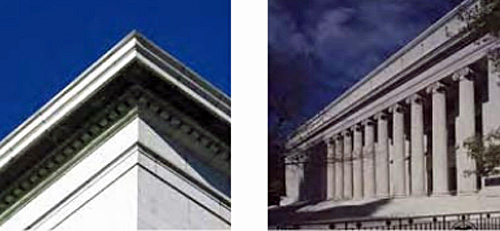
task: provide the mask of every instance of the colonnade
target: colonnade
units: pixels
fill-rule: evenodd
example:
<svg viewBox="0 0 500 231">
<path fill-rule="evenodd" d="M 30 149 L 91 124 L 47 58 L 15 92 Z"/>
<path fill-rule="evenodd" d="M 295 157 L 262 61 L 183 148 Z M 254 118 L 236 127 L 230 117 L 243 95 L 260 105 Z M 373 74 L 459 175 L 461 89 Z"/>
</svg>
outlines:
<svg viewBox="0 0 500 231">
<path fill-rule="evenodd" d="M 476 193 L 478 187 L 475 175 L 466 176 L 464 170 L 474 170 L 476 166 L 474 160 L 470 158 L 462 144 L 468 138 L 476 134 L 476 104 L 480 103 L 475 96 L 475 81 L 477 74 L 471 67 L 467 66 L 460 69 L 447 78 L 430 84 L 391 106 L 367 116 L 361 121 L 349 125 L 324 139 L 326 147 L 326 199 L 339 200 L 432 195 L 450 195 L 449 152 L 455 152 L 456 180 L 456 194 Z M 458 107 L 454 131 L 457 150 L 453 150 L 449 143 L 447 105 L 447 92 L 451 84 L 455 84 L 458 94 Z M 499 77 L 498 72 L 492 70 L 491 60 L 489 60 L 487 75 L 489 101 L 483 104 L 482 112 L 497 113 L 496 117 L 500 116 L 499 111 L 495 109 L 499 104 L 491 102 L 500 98 L 498 80 L 491 82 Z M 490 115 L 483 115 L 483 123 L 500 125 L 500 121 Z M 287 187 L 287 193 L 294 194 L 300 190 Z M 426 122 L 425 117 L 431 119 Z M 411 167 L 405 165 L 409 162 Z"/>
</svg>

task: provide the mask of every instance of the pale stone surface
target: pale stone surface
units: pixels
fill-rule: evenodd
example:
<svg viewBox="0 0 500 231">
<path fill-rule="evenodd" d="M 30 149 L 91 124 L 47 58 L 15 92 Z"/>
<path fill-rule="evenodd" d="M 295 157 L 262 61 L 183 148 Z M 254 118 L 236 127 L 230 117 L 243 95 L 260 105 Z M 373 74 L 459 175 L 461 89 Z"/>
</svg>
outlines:
<svg viewBox="0 0 500 231">
<path fill-rule="evenodd" d="M 344 145 L 344 159 L 343 163 L 344 175 L 344 182 L 343 186 L 344 190 L 344 199 L 352 199 L 353 193 L 353 168 L 352 163 L 353 165 L 352 158 L 352 134 L 350 131 L 346 131 L 343 135 Z"/>
<path fill-rule="evenodd" d="M 459 194 L 469 194 L 474 192 L 477 190 L 476 175 L 474 174 L 467 175 L 464 171 L 474 171 L 476 168 L 476 164 L 474 160 L 468 156 L 467 150 L 463 145 L 465 141 L 475 135 L 475 129 L 476 125 L 475 120 L 475 110 L 473 74 L 471 68 L 465 67 L 457 72 L 453 77 L 454 81 L 458 81 L 459 89 L 459 101 L 458 105 L 459 109 L 459 114 L 456 120 L 456 142 L 457 148 L 456 152 L 457 182 L 457 190 Z"/>
<path fill-rule="evenodd" d="M 428 92 L 432 95 L 432 138 L 433 178 L 433 194 L 438 195 L 445 195 L 449 193 L 448 176 L 448 148 L 447 139 L 446 106 L 445 86 L 440 83 L 436 83 L 428 88 Z"/>
<path fill-rule="evenodd" d="M 343 175 L 344 171 L 343 166 L 343 143 L 342 136 L 338 135 L 336 136 L 335 137 L 335 147 L 336 149 L 335 154 L 336 158 L 335 167 L 335 199 L 339 200 L 343 198 Z"/>
<path fill-rule="evenodd" d="M 394 196 L 398 197 L 407 195 L 406 194 L 405 169 L 405 159 L 404 129 L 404 110 L 403 108 L 399 103 L 391 108 L 392 109 L 393 119 L 393 167 L 394 171 L 392 174 L 394 181 Z"/>
<path fill-rule="evenodd" d="M 137 193 L 137 167 L 126 172 L 121 176 L 84 204 L 51 228 L 54 230 L 73 230 L 77 229 L 86 230 L 132 230 L 138 226 Z"/>
<path fill-rule="evenodd" d="M 402 53 L 395 55 L 354 86 L 306 123 L 290 138 L 288 145 L 293 148 L 297 144 L 304 146 L 335 134 L 343 133 L 343 137 L 341 150 L 345 158 L 342 166 L 343 192 L 346 200 L 328 204 L 333 208 L 339 205 L 354 209 L 356 204 L 370 207 L 371 202 L 381 202 L 385 197 L 390 203 L 386 206 L 377 207 L 376 213 L 360 209 L 367 216 L 372 216 L 379 211 L 392 211 L 383 214 L 390 216 L 411 215 L 432 215 L 439 212 L 453 213 L 485 211 L 471 202 L 489 203 L 488 195 L 499 196 L 500 186 L 490 185 L 483 185 L 478 193 L 475 176 L 464 177 L 462 173 L 466 169 L 474 169 L 474 164 L 461 147 L 455 150 L 455 145 L 462 143 L 469 136 L 481 130 L 484 134 L 500 126 L 500 74 L 496 65 L 497 57 L 488 57 L 489 51 L 498 47 L 500 39 L 486 35 L 471 43 L 463 44 L 460 38 L 447 35 L 432 38 L 438 39 L 439 49 L 424 42 L 430 37 L 428 30 L 414 42 L 403 49 Z M 350 136 L 347 129 L 360 124 L 371 118 L 378 119 L 374 128 L 374 141 L 370 140 L 370 128 L 364 124 L 363 158 L 359 166 L 355 159 L 352 166 L 348 162 L 351 155 L 356 156 L 359 145 L 356 131 Z M 459 10 L 456 10 L 432 27 L 429 31 L 439 31 L 454 34 L 458 28 L 456 18 Z M 365 154 L 370 152 L 366 149 L 373 141 L 375 150 L 374 167 L 374 189 L 377 200 L 368 200 L 372 186 L 368 178 L 370 170 Z M 460 48 L 450 53 L 442 53 L 461 43 Z M 470 78 L 469 74 L 472 69 L 481 75 Z M 498 211 L 499 204 L 492 203 L 492 207 L 484 206 Z M 391 112 L 388 120 L 382 116 L 387 111 Z M 423 53 L 416 53 L 412 51 L 416 46 Z M 341 216 L 343 210 L 335 211 L 336 216 Z M 467 7 L 475 1 L 468 1 L 463 5 Z M 434 208 L 437 206 L 450 206 L 446 209 Z M 362 184 L 358 184 L 360 168 Z M 464 205 L 453 204 L 464 200 Z M 406 211 L 421 211 L 414 214 Z M 352 194 L 347 193 L 352 186 Z M 359 192 L 362 188 L 362 200 Z M 395 208 L 401 206 L 401 211 Z M 441 200 L 448 202 L 437 203 Z M 454 78 L 460 82 L 453 82 Z"/>
<path fill-rule="evenodd" d="M 422 97 L 419 95 L 415 95 L 410 98 L 411 109 L 411 179 L 411 194 L 418 196 L 425 194 L 425 184 L 424 182 L 426 178 L 425 168 L 424 143 L 424 135 L 423 130 L 424 126 L 423 115 L 423 106 Z"/>
<path fill-rule="evenodd" d="M 488 101 L 483 104 L 483 133 L 485 134 L 499 127 L 500 125 L 500 116 L 498 116 L 500 113 L 500 73 L 498 65 L 498 58 L 491 57 L 488 61 L 488 72 L 487 76 L 488 96 Z"/>
<path fill-rule="evenodd" d="M 488 101 L 483 103 L 482 108 L 482 116 L 483 126 L 482 130 L 484 135 L 496 129 L 500 128 L 500 67 L 499 63 L 500 61 L 498 55 L 500 48 L 499 46 L 494 48 L 490 49 L 487 55 L 487 88 L 488 96 L 487 94 Z M 496 195 L 500 194 L 500 185 L 483 188 L 482 193 L 490 195 Z M 483 187 L 485 178 L 483 178 L 482 181 Z M 495 177 L 499 177 L 497 174 Z"/>
<path fill-rule="evenodd" d="M 389 159 L 388 132 L 388 128 L 387 115 L 383 112 L 378 114 L 376 118 L 378 124 L 377 128 L 378 135 L 378 139 L 376 153 L 376 159 L 375 163 L 376 167 L 376 176 L 377 180 L 376 187 L 376 191 L 377 197 L 389 197 Z"/>
<path fill-rule="evenodd" d="M 137 142 L 138 138 L 138 119 L 128 122 L 120 131 L 109 137 L 107 141 L 90 152 L 88 157 L 84 159 L 77 165 L 70 170 L 64 173 L 64 177 L 60 178 L 38 195 L 0 226 L 1 230 L 21 230 L 26 228 L 31 225 L 36 229 L 51 229 L 67 217 L 109 184 L 121 174 L 125 172 L 135 162 L 130 156 L 133 152 L 127 151 L 133 143 Z M 64 198 L 74 192 L 78 192 L 77 197 L 63 204 L 51 214 L 47 219 L 41 220 L 36 223 L 34 221 L 41 218 L 51 208 L 56 207 L 60 202 L 60 198 Z M 122 161 L 118 164 L 107 166 L 113 167 L 113 171 L 104 172 L 97 179 L 96 175 L 110 163 L 117 159 Z M 94 184 L 82 186 L 88 179 L 94 179 Z"/>
<path fill-rule="evenodd" d="M 298 190 L 299 196 L 298 194 L 299 200 L 303 200 L 308 198 L 305 198 L 305 188 L 307 184 L 306 185 L 305 178 L 305 164 L 306 158 L 302 155 L 301 155 L 298 161 L 296 168 L 296 177 L 298 184 Z"/>
<path fill-rule="evenodd" d="M 371 198 L 375 196 L 375 189 L 376 179 L 375 168 L 375 164 L 374 157 L 375 159 L 374 128 L 374 122 L 370 119 L 365 121 L 364 125 L 365 133 L 364 132 L 365 138 L 365 145 L 363 151 L 363 190 L 364 188 L 363 194 L 365 198 Z"/>
<path fill-rule="evenodd" d="M 326 157 L 327 163 L 327 175 L 326 180 L 327 180 L 326 184 L 327 190 L 327 199 L 329 200 L 334 199 L 335 195 L 335 165 L 334 161 L 335 157 L 335 147 L 334 142 L 336 142 L 332 139 L 328 139 L 324 142 L 326 143 L 327 151 L 327 159 Z"/>
<path fill-rule="evenodd" d="M 184 190 L 178 186 L 167 183 L 162 177 L 155 175 L 151 170 L 147 170 L 140 168 L 138 171 L 138 188 L 139 192 L 138 199 L 138 229 L 207 229 L 207 227 L 214 229 L 229 229 L 229 223 L 214 215 L 214 212 L 202 207 L 203 203 L 193 199 L 184 194 Z"/>
<path fill-rule="evenodd" d="M 481 196 L 477 195 L 461 196 L 420 197 L 419 198 L 409 197 L 397 198 L 386 201 L 378 199 L 371 199 L 354 201 L 353 200 L 338 202 L 325 201 L 314 205 L 307 205 L 300 207 L 296 210 L 298 214 L 318 213 L 322 211 L 330 211 L 336 208 L 343 208 L 349 207 L 353 208 L 360 207 L 367 209 L 364 211 L 357 211 L 362 215 L 356 216 L 346 217 L 339 214 L 337 219 L 358 218 L 365 218 L 369 216 L 373 218 L 382 217 L 399 217 L 422 216 L 432 214 L 453 214 L 459 211 L 465 213 L 495 211 L 500 205 L 500 197 L 491 197 Z M 335 217 L 331 217 L 328 221 L 336 221 Z"/>
<path fill-rule="evenodd" d="M 295 202 L 299 200 L 299 188 L 300 180 L 298 179 L 299 175 L 298 171 L 299 171 L 297 164 L 290 160 L 291 161 L 286 161 L 285 166 L 285 172 L 286 200 L 282 201 L 281 203 L 282 205 L 286 205 Z"/>
<path fill-rule="evenodd" d="M 354 132 L 353 139 L 354 137 L 353 154 L 353 198 L 356 199 L 361 199 L 363 195 L 363 172 L 362 165 L 363 167 L 362 145 L 362 140 L 361 127 L 358 125 L 353 128 L 353 134 Z"/>
<path fill-rule="evenodd" d="M 159 156 L 163 155 L 166 159 L 174 161 L 178 170 L 182 169 L 182 174 L 157 163 L 158 159 L 149 157 L 148 161 L 142 160 L 145 152 L 137 146 L 148 127 L 141 119 L 135 118 L 122 127 L 116 127 L 117 131 L 94 150 L 90 150 L 86 157 L 31 201 L 0 227 L 3 230 L 17 230 L 29 227 L 43 230 L 56 228 L 65 230 L 76 227 L 87 230 L 105 228 L 126 230 L 146 227 L 150 229 L 178 228 L 188 228 L 192 229 L 207 228 L 228 229 L 230 225 L 230 209 L 212 195 L 228 199 L 228 195 L 224 195 L 222 191 L 218 191 L 217 180 L 204 175 L 197 175 L 204 170 L 197 165 L 189 165 L 180 158 L 184 153 L 171 147 L 168 143 L 154 143 L 158 135 L 153 133 L 147 135 L 149 142 L 140 144 L 150 150 L 163 146 L 164 153 L 155 153 Z M 144 173 L 136 174 L 139 170 L 136 166 L 162 176 L 152 183 L 150 176 L 144 177 Z M 159 209 L 157 203 L 148 204 L 143 201 L 160 200 L 166 204 Z M 157 209 L 156 217 L 148 212 Z M 60 198 L 69 198 L 61 203 Z M 205 221 L 199 224 L 199 220 Z"/>
</svg>

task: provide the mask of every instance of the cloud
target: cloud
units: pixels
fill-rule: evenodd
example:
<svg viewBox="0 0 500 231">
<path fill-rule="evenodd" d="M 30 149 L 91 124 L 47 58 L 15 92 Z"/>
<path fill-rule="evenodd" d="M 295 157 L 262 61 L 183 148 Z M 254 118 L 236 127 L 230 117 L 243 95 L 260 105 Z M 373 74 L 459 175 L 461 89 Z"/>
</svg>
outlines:
<svg viewBox="0 0 500 231">
<path fill-rule="evenodd" d="M 270 54 L 277 63 L 292 68 L 298 68 L 307 74 L 295 75 L 294 78 L 303 78 L 304 81 L 281 82 L 270 87 L 270 95 L 275 88 L 291 88 L 286 84 L 301 83 L 302 91 L 309 93 L 307 99 L 303 99 L 301 114 L 307 117 L 313 115 L 382 62 L 391 54 L 415 37 L 433 22 L 456 5 L 456 1 L 410 0 L 401 1 L 395 0 L 362 0 L 340 1 L 312 0 L 305 1 L 295 0 L 269 0 L 269 35 L 268 39 Z M 270 83 L 280 72 L 276 71 L 269 76 Z"/>
</svg>

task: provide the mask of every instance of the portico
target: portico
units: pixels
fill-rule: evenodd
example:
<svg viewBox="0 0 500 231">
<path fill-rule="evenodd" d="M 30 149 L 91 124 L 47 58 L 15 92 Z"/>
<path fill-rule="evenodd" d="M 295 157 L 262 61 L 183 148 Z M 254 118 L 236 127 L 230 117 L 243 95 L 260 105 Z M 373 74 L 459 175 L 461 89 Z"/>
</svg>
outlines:
<svg viewBox="0 0 500 231">
<path fill-rule="evenodd" d="M 498 55 L 490 55 L 500 48 L 499 39 L 486 34 L 476 38 L 475 42 L 463 42 L 463 38 L 453 36 L 461 25 L 455 9 L 381 65 L 298 129 L 287 143 L 290 150 L 303 150 L 323 142 L 324 149 L 315 149 L 327 158 L 325 183 L 313 186 L 318 190 L 325 190 L 325 200 L 340 201 L 361 201 L 376 198 L 408 198 L 473 195 L 489 189 L 496 189 L 496 185 L 486 185 L 475 174 L 465 174 L 475 170 L 477 164 L 468 155 L 463 143 L 468 138 L 478 134 L 485 134 L 500 125 L 500 99 L 499 72 L 495 65 L 498 61 Z M 306 153 L 300 152 L 285 159 L 286 169 L 299 168 L 292 160 Z M 293 195 L 303 190 L 298 187 L 287 187 L 287 195 Z M 287 177 L 287 183 L 298 180 L 295 178 Z"/>
</svg>

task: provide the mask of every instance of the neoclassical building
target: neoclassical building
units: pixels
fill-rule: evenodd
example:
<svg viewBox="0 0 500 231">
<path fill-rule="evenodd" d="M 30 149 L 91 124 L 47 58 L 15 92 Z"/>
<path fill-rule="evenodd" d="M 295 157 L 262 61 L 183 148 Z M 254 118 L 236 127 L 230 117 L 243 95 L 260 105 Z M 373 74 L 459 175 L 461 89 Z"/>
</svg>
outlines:
<svg viewBox="0 0 500 231">
<path fill-rule="evenodd" d="M 500 215 L 494 212 L 500 212 L 500 176 L 480 177 L 468 173 L 475 170 L 476 164 L 462 144 L 468 137 L 485 134 L 500 126 L 500 39 L 489 34 L 471 33 L 459 33 L 465 24 L 459 17 L 460 9 L 474 7 L 478 1 L 464 1 L 461 5 L 447 14 L 371 72 L 294 132 L 287 143 L 288 151 L 285 160 L 286 197 L 282 200 L 282 207 L 270 209 L 270 226 L 294 228 L 444 228 L 465 227 L 484 228 Z"/>
<path fill-rule="evenodd" d="M 132 32 L 86 70 L 38 111 L 0 142 L 0 230 L 76 230 L 199 229 L 230 229 L 231 196 L 230 191 L 230 98 L 224 94 L 170 55 L 136 32 Z"/>
</svg>

